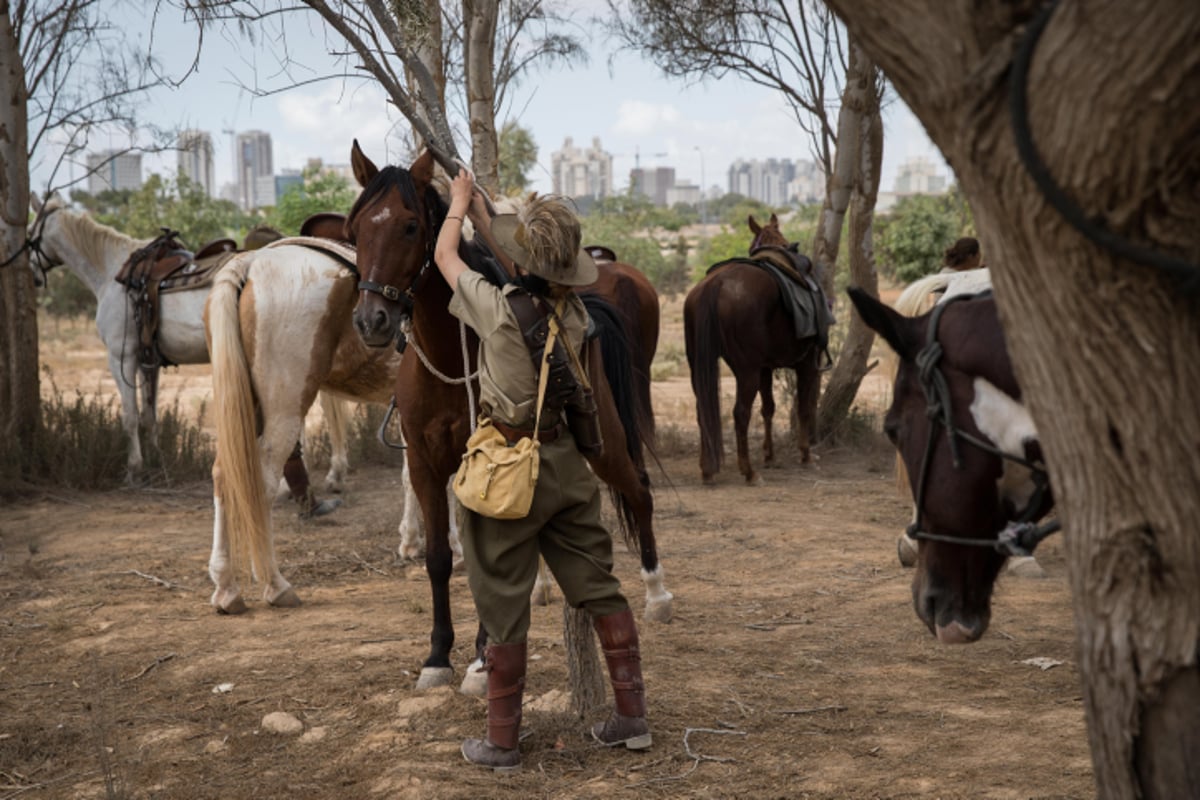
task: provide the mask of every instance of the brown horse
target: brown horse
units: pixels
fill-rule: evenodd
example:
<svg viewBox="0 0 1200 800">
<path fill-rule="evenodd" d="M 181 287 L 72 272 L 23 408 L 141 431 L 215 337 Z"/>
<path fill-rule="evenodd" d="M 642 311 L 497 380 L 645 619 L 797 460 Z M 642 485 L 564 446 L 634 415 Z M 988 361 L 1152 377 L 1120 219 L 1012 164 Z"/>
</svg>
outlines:
<svg viewBox="0 0 1200 800">
<path fill-rule="evenodd" d="M 351 153 L 354 173 L 363 190 L 350 214 L 346 228 L 356 242 L 361 282 L 354 323 L 365 343 L 380 347 L 389 345 L 407 328 L 408 347 L 396 381 L 396 401 L 407 445 L 410 477 L 426 523 L 426 562 L 434 608 L 430 655 L 424 663 L 418 689 L 447 683 L 453 674 L 448 657 L 454 640 L 449 598 L 451 557 L 447 539 L 448 513 L 443 489 L 458 466 L 470 431 L 472 409 L 467 387 L 477 393 L 474 375 L 479 339 L 452 317 L 447 309 L 452 293 L 432 261 L 433 246 L 449 206 L 432 185 L 434 161 L 427 151 L 407 170 L 392 165 L 379 170 L 360 150 L 356 141 Z M 640 547 L 643 577 L 647 587 L 647 617 L 663 620 L 671 618 L 671 596 L 664 588 L 652 528 L 653 502 L 640 448 L 645 422 L 636 415 L 630 348 L 620 316 L 609 304 L 585 295 L 585 301 L 601 332 L 588 357 L 606 448 L 591 464 L 596 474 L 609 485 L 627 541 Z M 498 284 L 506 278 L 481 244 L 464 242 L 459 246 L 463 260 Z"/>
<path fill-rule="evenodd" d="M 761 394 L 764 429 L 764 460 L 768 465 L 775 460 L 772 425 L 775 408 L 772 383 L 774 369 L 790 368 L 796 371 L 797 444 L 804 464 L 811 462 L 811 440 L 815 432 L 816 410 L 820 384 L 818 362 L 823 348 L 820 335 L 798 338 L 779 285 L 773 275 L 750 259 L 733 259 L 714 265 L 706 276 L 687 295 L 684 306 L 685 340 L 701 438 L 700 468 L 704 482 L 712 484 L 724 458 L 720 407 L 718 357 L 725 359 L 736 379 L 736 399 L 733 413 L 739 469 L 748 483 L 762 482 L 750 463 L 747 431 L 754 399 Z M 764 248 L 788 248 L 774 213 L 766 226 L 760 226 L 752 215 L 747 220 L 754 237 L 750 249 L 751 256 L 766 252 Z M 815 268 L 807 258 L 799 256 L 811 279 Z M 819 289 L 813 293 L 819 303 L 826 303 Z"/>
<path fill-rule="evenodd" d="M 892 401 L 883 427 L 903 460 L 911 480 L 916 517 L 908 532 L 919 542 L 913 589 L 915 611 L 942 643 L 974 642 L 985 632 L 990 620 L 990 600 L 997 575 L 1007 555 L 1028 555 L 1039 540 L 1057 527 L 1033 525 L 1051 510 L 1053 504 L 1032 418 L 1024 407 L 991 294 L 952 296 L 918 318 L 904 316 L 857 288 L 848 292 L 865 323 L 887 341 L 899 356 Z"/>
</svg>

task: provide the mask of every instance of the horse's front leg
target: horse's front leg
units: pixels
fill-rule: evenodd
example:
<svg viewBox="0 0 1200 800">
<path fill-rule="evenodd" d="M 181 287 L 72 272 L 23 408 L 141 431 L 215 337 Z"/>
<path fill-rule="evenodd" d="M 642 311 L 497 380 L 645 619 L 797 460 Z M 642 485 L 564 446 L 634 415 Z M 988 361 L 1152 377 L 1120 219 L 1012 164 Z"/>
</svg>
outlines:
<svg viewBox="0 0 1200 800">
<path fill-rule="evenodd" d="M 160 449 L 158 433 L 157 408 L 157 398 L 160 372 L 160 368 L 156 366 L 142 369 L 142 403 L 140 411 L 141 425 L 148 439 L 150 447 L 157 453 Z"/>
<path fill-rule="evenodd" d="M 820 387 L 820 374 L 818 366 L 819 355 L 814 345 L 811 353 L 795 368 L 796 382 L 796 394 L 794 402 L 797 411 L 796 418 L 797 423 L 796 427 L 797 445 L 801 455 L 801 463 L 806 464 L 812 463 L 811 442 L 816 433 L 816 421 Z"/>
<path fill-rule="evenodd" d="M 408 463 L 412 487 L 418 498 L 424 519 L 426 536 L 426 568 L 431 589 L 433 609 L 433 624 L 430 653 L 423 665 L 416 689 L 422 690 L 448 684 L 453 679 L 453 670 L 450 663 L 450 653 L 455 639 L 451 615 L 449 584 L 453 566 L 453 558 L 448 536 L 449 520 L 448 506 L 445 500 L 445 475 L 435 471 L 430 462 L 411 447 L 413 439 L 409 439 Z"/>
<path fill-rule="evenodd" d="M 736 373 L 736 397 L 733 413 L 739 469 L 744 476 L 747 484 L 761 485 L 761 478 L 752 467 L 749 454 L 748 439 L 748 429 L 754 400 L 759 392 L 759 376 L 756 371 L 754 374 Z"/>
<path fill-rule="evenodd" d="M 487 639 L 486 631 L 481 622 L 478 629 L 475 644 L 476 656 L 467 669 L 460 687 L 460 692 L 465 695 L 479 697 L 486 697 L 487 691 L 487 673 L 484 662 Z"/>
<path fill-rule="evenodd" d="M 349 470 L 347 432 L 349 410 L 347 402 L 326 392 L 321 392 L 319 397 L 326 429 L 330 438 L 331 448 L 330 466 L 324 481 L 324 490 L 339 493 L 343 490 L 345 477 Z"/>
<path fill-rule="evenodd" d="M 773 442 L 773 419 L 776 408 L 773 392 L 773 370 L 769 368 L 762 368 L 760 375 L 761 414 L 764 428 L 763 451 L 765 464 L 773 464 L 775 457 Z"/>
<path fill-rule="evenodd" d="M 110 354 L 109 359 L 110 370 L 116 383 L 121 402 L 121 413 L 122 427 L 127 437 L 129 444 L 127 463 L 126 483 L 132 484 L 143 468 L 143 459 L 140 440 L 137 381 L 138 367 L 131 353 L 125 360 Z"/>
</svg>

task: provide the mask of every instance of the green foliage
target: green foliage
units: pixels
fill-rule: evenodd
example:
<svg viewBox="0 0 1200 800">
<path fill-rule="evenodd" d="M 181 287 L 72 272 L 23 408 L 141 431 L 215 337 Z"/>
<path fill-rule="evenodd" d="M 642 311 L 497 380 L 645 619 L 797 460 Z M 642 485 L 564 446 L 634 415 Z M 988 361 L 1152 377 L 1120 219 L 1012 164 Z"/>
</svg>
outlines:
<svg viewBox="0 0 1200 800">
<path fill-rule="evenodd" d="M 179 232 L 188 247 L 197 248 L 214 239 L 228 237 L 240 239 L 241 234 L 258 220 L 241 211 L 234 202 L 209 198 L 200 186 L 181 174 L 176 182 L 152 173 L 138 190 L 105 191 L 95 195 L 79 190 L 71 192 L 71 199 L 85 207 L 96 220 L 135 238 L 153 238 L 165 227 Z"/>
<path fill-rule="evenodd" d="M 531 131 L 511 120 L 504 124 L 499 134 L 499 163 L 498 167 L 501 193 L 508 196 L 523 195 L 531 183 L 528 174 L 537 162 L 538 147 Z"/>
<path fill-rule="evenodd" d="M 275 206 L 266 212 L 265 223 L 286 235 L 297 235 L 304 220 L 313 214 L 323 212 L 348 213 L 357 195 L 356 189 L 341 175 L 316 168 L 309 168 L 304 171 L 302 184 L 290 186 L 278 200 Z"/>
<path fill-rule="evenodd" d="M 973 217 L 965 201 L 956 188 L 943 195 L 916 195 L 902 198 L 885 218 L 880 220 L 877 251 L 881 269 L 899 281 L 907 283 L 940 270 L 944 250 L 960 237 L 974 233 Z"/>
<path fill-rule="evenodd" d="M 701 241 L 697 251 L 695 272 L 692 277 L 695 282 L 702 279 L 709 268 L 714 264 L 734 257 L 747 257 L 750 244 L 753 238 L 744 220 L 740 226 L 732 227 L 723 225 L 718 233 L 706 240 Z"/>
<path fill-rule="evenodd" d="M 658 212 L 648 198 L 629 191 L 624 194 L 602 199 L 594 205 L 590 214 L 581 218 L 584 245 L 604 245 L 613 249 L 621 260 L 637 267 L 656 285 L 670 270 L 671 266 L 662 254 L 663 247 L 654 234 Z"/>
</svg>

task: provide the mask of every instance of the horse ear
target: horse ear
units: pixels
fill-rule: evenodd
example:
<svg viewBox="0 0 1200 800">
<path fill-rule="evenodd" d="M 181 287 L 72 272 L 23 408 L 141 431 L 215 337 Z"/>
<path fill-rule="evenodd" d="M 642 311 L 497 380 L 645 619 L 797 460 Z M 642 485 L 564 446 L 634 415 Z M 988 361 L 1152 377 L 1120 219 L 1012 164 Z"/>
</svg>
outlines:
<svg viewBox="0 0 1200 800">
<path fill-rule="evenodd" d="M 772 212 L 769 222 L 770 226 L 778 227 L 779 221 L 776 213 Z"/>
<path fill-rule="evenodd" d="M 866 325 L 882 337 L 895 351 L 901 359 L 909 361 L 913 360 L 920 348 L 920 336 L 914 325 L 913 319 L 900 314 L 865 291 L 857 287 L 850 287 L 847 291 L 852 302 Z"/>
<path fill-rule="evenodd" d="M 757 235 L 761 232 L 762 228 L 757 222 L 752 214 L 748 216 L 748 225 L 753 234 Z"/>
<path fill-rule="evenodd" d="M 362 152 L 356 139 L 354 139 L 351 154 L 351 161 L 353 173 L 360 186 L 365 188 L 378 173 L 378 169 L 374 163 Z"/>
<path fill-rule="evenodd" d="M 412 164 L 409 171 L 412 178 L 416 184 L 423 187 L 429 185 L 433 178 L 434 169 L 435 163 L 432 151 L 425 149 L 419 157 Z"/>
</svg>

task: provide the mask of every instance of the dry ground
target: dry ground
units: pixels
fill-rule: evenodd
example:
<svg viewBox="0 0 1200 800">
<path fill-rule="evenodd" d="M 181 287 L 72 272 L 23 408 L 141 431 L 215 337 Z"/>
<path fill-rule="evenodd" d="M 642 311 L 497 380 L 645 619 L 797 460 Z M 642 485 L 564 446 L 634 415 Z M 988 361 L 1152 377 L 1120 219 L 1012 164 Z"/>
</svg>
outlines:
<svg viewBox="0 0 1200 800">
<path fill-rule="evenodd" d="M 893 543 L 910 512 L 892 487 L 890 450 L 878 436 L 855 448 L 821 449 L 819 466 L 801 469 L 790 446 L 760 487 L 746 487 L 728 465 L 715 489 L 699 485 L 694 417 L 685 373 L 654 384 L 669 481 L 657 474 L 657 537 L 677 615 L 670 624 L 642 623 L 644 665 L 655 746 L 642 755 L 594 747 L 570 714 L 526 708 L 522 774 L 499 778 L 461 762 L 459 741 L 483 730 L 484 704 L 450 690 L 415 693 L 415 674 L 429 647 L 430 599 L 423 566 L 400 564 L 395 554 L 401 501 L 398 469 L 361 467 L 351 475 L 342 510 L 320 521 L 301 523 L 287 506 L 276 509 L 277 542 L 284 571 L 306 602 L 299 609 L 278 611 L 255 601 L 244 617 L 217 616 L 209 606 L 206 567 L 211 531 L 210 487 L 203 482 L 170 491 L 54 492 L 0 509 L 0 798 L 606 798 L 610 797 L 899 798 L 1085 798 L 1093 794 L 1061 543 L 1051 538 L 1040 552 L 1047 579 L 1001 579 L 991 629 L 980 643 L 957 648 L 940 647 L 914 616 L 909 597 L 910 572 L 897 565 Z M 559 606 L 534 609 L 527 704 L 566 686 Z M 46 350 L 59 384 L 91 390 L 109 383 L 95 336 L 76 331 Z M 469 662 L 476 620 L 464 577 L 456 575 L 451 586 L 458 637 L 452 660 L 459 675 Z M 208 389 L 203 368 L 168 375 L 163 396 L 180 390 L 196 404 Z M 616 569 L 637 609 L 642 605 L 637 559 L 620 549 Z M 260 722 L 274 711 L 289 712 L 305 725 L 302 737 L 266 733 Z M 677 303 L 666 308 L 663 350 L 678 346 Z M 876 412 L 877 380 L 863 394 L 866 411 Z"/>
</svg>

